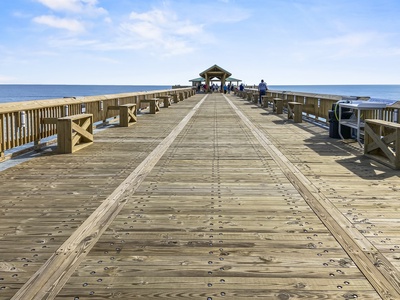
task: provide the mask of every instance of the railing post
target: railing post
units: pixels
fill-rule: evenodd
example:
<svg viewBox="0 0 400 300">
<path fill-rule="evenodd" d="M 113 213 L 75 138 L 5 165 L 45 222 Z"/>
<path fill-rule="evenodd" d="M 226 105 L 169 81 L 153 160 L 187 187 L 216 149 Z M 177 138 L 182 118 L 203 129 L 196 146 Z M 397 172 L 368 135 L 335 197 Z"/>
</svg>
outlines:
<svg viewBox="0 0 400 300">
<path fill-rule="evenodd" d="M 3 136 L 4 119 L 3 114 L 0 114 L 0 159 L 1 161 L 4 157 L 5 146 L 4 145 L 4 134 Z"/>
</svg>

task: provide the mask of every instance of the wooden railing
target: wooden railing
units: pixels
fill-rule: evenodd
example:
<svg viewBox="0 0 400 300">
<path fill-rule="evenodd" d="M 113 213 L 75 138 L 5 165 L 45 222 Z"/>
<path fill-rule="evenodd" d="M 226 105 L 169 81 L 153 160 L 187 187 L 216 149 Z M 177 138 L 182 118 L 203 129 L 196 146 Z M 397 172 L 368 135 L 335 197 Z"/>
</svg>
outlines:
<svg viewBox="0 0 400 300">
<path fill-rule="evenodd" d="M 266 96 L 272 99 L 275 98 L 279 98 L 283 99 L 283 105 L 287 110 L 287 102 L 298 102 L 303 104 L 302 109 L 304 117 L 305 116 L 316 121 L 327 123 L 329 122 L 329 110 L 332 110 L 332 105 L 335 105 L 338 101 L 343 99 L 343 96 L 306 93 L 300 92 L 292 92 L 268 90 Z M 383 110 L 383 120 L 393 122 L 400 123 L 399 113 L 400 105 L 398 101 L 396 104 L 389 106 Z M 378 118 L 379 111 L 370 111 L 364 118 Z M 257 92 L 257 89 L 249 88 L 244 91 L 249 93 Z M 368 100 L 370 97 L 361 97 L 357 100 Z"/>
<path fill-rule="evenodd" d="M 115 110 L 108 110 L 108 106 L 114 106 L 133 103 L 137 104 L 137 108 L 140 108 L 140 101 L 146 99 L 168 95 L 173 95 L 185 92 L 192 93 L 192 87 L 187 88 L 173 89 L 108 95 L 92 96 L 77 98 L 68 98 L 6 103 L 0 104 L 0 160 L 4 159 L 5 151 L 21 146 L 33 143 L 34 147 L 39 147 L 42 140 L 56 134 L 57 132 L 57 126 L 53 124 L 47 124 L 42 121 L 46 118 L 57 118 L 79 114 L 93 114 L 93 123 L 104 121 L 109 118 L 115 117 L 120 113 Z"/>
</svg>

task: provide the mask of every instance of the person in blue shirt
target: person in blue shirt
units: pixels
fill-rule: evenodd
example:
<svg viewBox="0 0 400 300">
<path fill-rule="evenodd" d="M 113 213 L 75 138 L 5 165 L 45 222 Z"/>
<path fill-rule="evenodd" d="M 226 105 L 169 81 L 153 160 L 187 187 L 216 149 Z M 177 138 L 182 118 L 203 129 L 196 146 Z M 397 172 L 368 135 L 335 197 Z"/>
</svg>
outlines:
<svg viewBox="0 0 400 300">
<path fill-rule="evenodd" d="M 225 95 L 226 93 L 228 88 L 226 84 L 224 84 L 223 89 Z"/>
<path fill-rule="evenodd" d="M 265 95 L 266 95 L 266 91 L 268 90 L 267 85 L 264 81 L 263 78 L 258 86 L 259 96 L 259 104 L 262 105 L 262 96 Z"/>
</svg>

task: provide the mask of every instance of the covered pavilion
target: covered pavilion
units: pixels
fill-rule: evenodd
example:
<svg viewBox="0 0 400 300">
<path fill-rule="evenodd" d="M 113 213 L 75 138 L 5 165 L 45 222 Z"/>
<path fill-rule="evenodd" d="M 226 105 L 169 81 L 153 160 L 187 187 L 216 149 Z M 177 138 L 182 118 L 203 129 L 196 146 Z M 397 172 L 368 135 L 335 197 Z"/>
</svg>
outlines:
<svg viewBox="0 0 400 300">
<path fill-rule="evenodd" d="M 234 82 L 238 85 L 242 80 L 231 77 L 230 77 L 232 74 L 219 66 L 215 64 L 209 68 L 199 74 L 201 77 L 190 80 L 188 81 L 192 82 L 193 87 L 194 86 L 198 86 L 200 84 L 205 83 L 207 87 L 207 91 L 211 90 L 210 89 L 211 82 L 216 81 L 220 81 L 223 87 L 226 82 L 230 82 L 230 83 Z"/>
</svg>

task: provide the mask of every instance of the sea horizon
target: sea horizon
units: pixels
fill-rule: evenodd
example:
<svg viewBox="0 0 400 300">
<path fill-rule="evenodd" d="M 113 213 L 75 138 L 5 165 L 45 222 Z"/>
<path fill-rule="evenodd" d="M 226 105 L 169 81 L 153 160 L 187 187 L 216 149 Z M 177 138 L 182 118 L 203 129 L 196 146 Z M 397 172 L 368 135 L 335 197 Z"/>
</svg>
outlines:
<svg viewBox="0 0 400 300">
<path fill-rule="evenodd" d="M 173 85 L 108 85 L 94 84 L 90 85 L 84 84 L 0 84 L 0 103 L 40 100 L 53 99 L 68 97 L 79 97 L 105 95 L 111 94 L 126 93 L 167 89 L 171 89 Z M 346 96 L 365 96 L 373 98 L 396 100 L 400 102 L 400 85 L 394 84 L 345 84 L 341 85 L 337 84 L 321 84 L 317 85 L 268 85 L 268 88 L 272 90 L 312 93 L 320 94 Z"/>
<path fill-rule="evenodd" d="M 114 94 L 139 92 L 157 90 L 171 89 L 173 87 L 169 85 L 98 85 L 64 84 L 0 84 L 0 103 L 29 101 L 55 99 L 69 97 L 78 97 L 93 96 Z"/>
<path fill-rule="evenodd" d="M 283 91 L 301 92 L 345 96 L 356 96 L 376 98 L 383 99 L 395 100 L 400 101 L 400 85 L 396 84 L 345 84 L 343 85 L 333 84 L 331 85 L 270 85 L 269 88 Z"/>
</svg>

